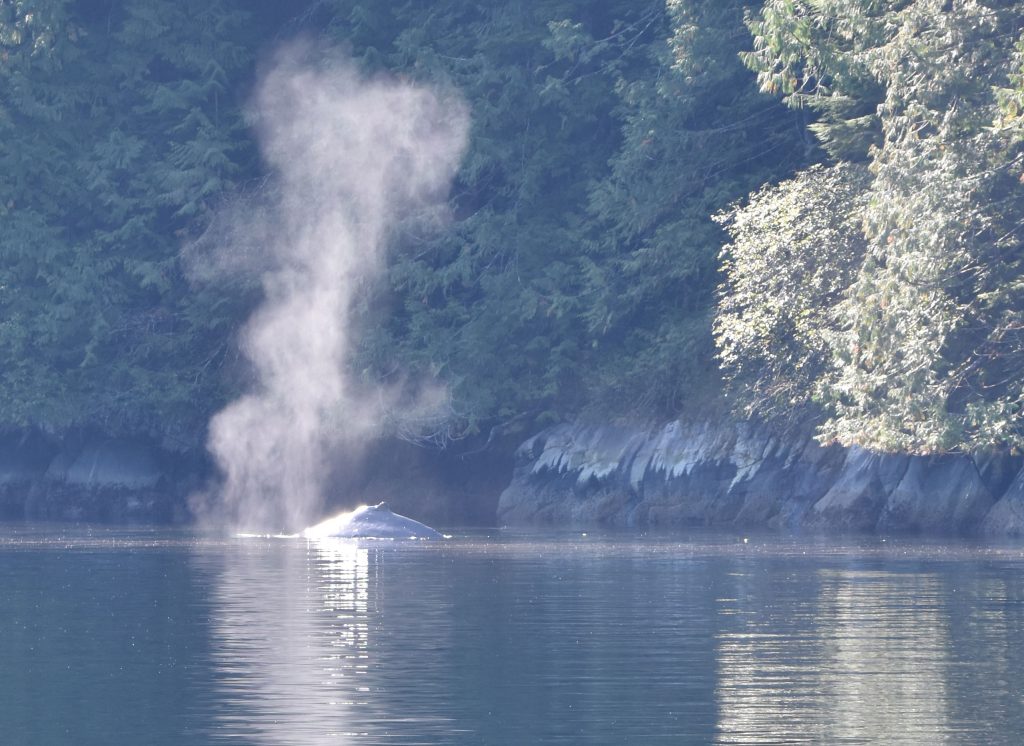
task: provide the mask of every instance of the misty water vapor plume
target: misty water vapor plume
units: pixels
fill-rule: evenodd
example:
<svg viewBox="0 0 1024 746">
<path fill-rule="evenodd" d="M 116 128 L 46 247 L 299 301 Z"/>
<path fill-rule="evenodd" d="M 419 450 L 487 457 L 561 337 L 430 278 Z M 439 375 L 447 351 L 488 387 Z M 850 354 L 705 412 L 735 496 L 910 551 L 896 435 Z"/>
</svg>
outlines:
<svg viewBox="0 0 1024 746">
<path fill-rule="evenodd" d="M 188 251 L 193 271 L 209 279 L 223 273 L 260 272 L 265 299 L 244 328 L 240 347 L 251 363 L 255 382 L 250 392 L 227 406 L 211 420 L 208 446 L 223 475 L 219 489 L 194 501 L 199 513 L 237 527 L 293 531 L 317 516 L 333 455 L 352 449 L 378 433 L 384 410 L 380 395 L 368 395 L 348 372 L 353 342 L 353 302 L 357 293 L 382 272 L 389 237 L 398 221 L 437 220 L 444 212 L 448 189 L 466 142 L 468 115 L 460 101 L 424 87 L 392 79 L 366 78 L 345 60 L 308 45 L 284 50 L 259 87 L 252 105 L 262 152 L 272 177 L 259 198 L 238 203 L 218 216 L 209 232 Z"/>
</svg>

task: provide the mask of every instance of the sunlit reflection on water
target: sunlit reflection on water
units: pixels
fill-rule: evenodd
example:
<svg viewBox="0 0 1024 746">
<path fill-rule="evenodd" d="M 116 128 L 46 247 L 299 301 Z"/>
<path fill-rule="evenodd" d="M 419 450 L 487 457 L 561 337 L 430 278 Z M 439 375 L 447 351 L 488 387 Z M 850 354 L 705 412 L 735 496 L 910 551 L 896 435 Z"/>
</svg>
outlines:
<svg viewBox="0 0 1024 746">
<path fill-rule="evenodd" d="M 70 530 L 54 535 L 42 527 L 0 533 L 0 715 L 5 743 L 148 744 L 214 743 L 273 744 L 966 743 L 1018 743 L 1024 728 L 1024 556 L 1020 547 L 880 541 L 854 542 L 720 536 L 659 537 L 481 534 L 441 542 L 412 543 L 270 537 L 223 538 L 148 531 Z"/>
<path fill-rule="evenodd" d="M 310 542 L 317 556 L 313 568 L 319 571 L 319 581 L 323 622 L 319 635 L 330 652 L 324 659 L 326 666 L 325 671 L 331 679 L 342 678 L 366 667 L 369 632 L 369 551 L 353 542 L 341 539 L 321 539 Z M 337 670 L 346 666 L 350 671 Z"/>
<path fill-rule="evenodd" d="M 942 603 L 941 580 L 935 574 L 834 569 L 816 572 L 816 598 L 789 592 L 769 601 L 749 588 L 736 590 L 737 598 L 721 603 L 726 629 L 718 634 L 718 696 L 720 704 L 719 740 L 729 743 L 939 743 L 951 730 L 947 682 L 951 643 Z"/>
<path fill-rule="evenodd" d="M 371 597 L 371 560 L 369 550 L 350 541 L 297 541 L 301 546 L 271 542 L 240 547 L 240 551 L 226 558 L 213 586 L 214 610 L 211 626 L 216 679 L 223 708 L 217 712 L 211 735 L 227 732 L 257 743 L 335 743 L 353 727 L 353 708 L 367 705 L 370 632 L 377 609 Z"/>
<path fill-rule="evenodd" d="M 445 624 L 434 617 L 448 606 L 446 601 L 436 602 L 426 614 L 408 615 L 404 610 L 418 590 L 431 596 L 432 589 L 418 589 L 401 579 L 386 579 L 388 561 L 403 559 L 404 548 L 386 544 L 331 538 L 282 542 L 257 542 L 225 557 L 213 587 L 212 645 L 219 706 L 209 732 L 210 738 L 229 737 L 264 744 L 333 744 L 388 737 L 395 730 L 404 734 L 401 739 L 455 731 L 450 717 L 435 711 L 431 677 L 438 665 L 437 650 L 424 649 L 423 638 L 445 640 Z M 390 614 L 401 617 L 394 625 L 385 622 Z"/>
</svg>

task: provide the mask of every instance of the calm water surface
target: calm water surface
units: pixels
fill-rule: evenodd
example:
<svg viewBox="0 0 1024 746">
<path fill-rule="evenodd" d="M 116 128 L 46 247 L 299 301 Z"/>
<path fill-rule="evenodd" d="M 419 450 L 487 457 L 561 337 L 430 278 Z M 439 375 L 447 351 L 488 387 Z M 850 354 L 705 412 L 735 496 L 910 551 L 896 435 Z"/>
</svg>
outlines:
<svg viewBox="0 0 1024 746">
<path fill-rule="evenodd" d="M 446 542 L 409 544 L 264 538 L 217 538 L 165 531 L 0 525 L 0 742 L 15 744 L 250 744 L 911 743 L 1016 744 L 1024 741 L 1024 555 L 1022 547 L 870 540 L 861 541 L 695 535 L 648 536 L 458 532 Z"/>
</svg>

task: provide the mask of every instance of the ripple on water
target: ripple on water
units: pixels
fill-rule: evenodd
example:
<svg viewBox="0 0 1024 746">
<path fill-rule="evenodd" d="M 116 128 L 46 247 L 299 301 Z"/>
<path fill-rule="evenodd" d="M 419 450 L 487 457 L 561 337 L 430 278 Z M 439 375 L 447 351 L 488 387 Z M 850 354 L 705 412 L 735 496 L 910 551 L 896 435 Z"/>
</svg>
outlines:
<svg viewBox="0 0 1024 746">
<path fill-rule="evenodd" d="M 17 743 L 92 743 L 230 742 L 263 744 L 416 743 L 1015 743 L 1024 726 L 1021 704 L 1024 639 L 1024 553 L 1013 545 L 869 540 L 833 540 L 705 534 L 634 537 L 620 534 L 457 532 L 452 540 L 429 543 L 202 536 L 183 531 L 17 526 L 0 530 L 0 721 Z"/>
</svg>

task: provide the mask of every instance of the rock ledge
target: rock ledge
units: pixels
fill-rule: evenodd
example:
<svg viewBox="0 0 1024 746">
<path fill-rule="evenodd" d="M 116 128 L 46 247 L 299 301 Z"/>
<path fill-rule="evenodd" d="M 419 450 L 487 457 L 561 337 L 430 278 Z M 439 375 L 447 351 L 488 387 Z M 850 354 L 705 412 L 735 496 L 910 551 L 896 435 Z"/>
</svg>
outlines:
<svg viewBox="0 0 1024 746">
<path fill-rule="evenodd" d="M 1024 473 L 1020 457 L 947 455 L 930 457 L 872 453 L 858 448 L 822 447 L 808 435 L 780 437 L 768 428 L 747 422 L 688 423 L 673 421 L 659 429 L 567 424 L 550 427 L 523 443 L 517 451 L 513 481 L 499 498 L 498 521 L 505 525 L 601 525 L 613 527 L 731 526 L 891 533 L 1024 535 Z"/>
</svg>

